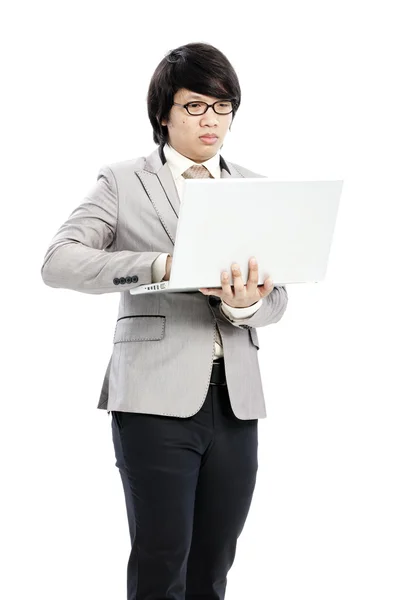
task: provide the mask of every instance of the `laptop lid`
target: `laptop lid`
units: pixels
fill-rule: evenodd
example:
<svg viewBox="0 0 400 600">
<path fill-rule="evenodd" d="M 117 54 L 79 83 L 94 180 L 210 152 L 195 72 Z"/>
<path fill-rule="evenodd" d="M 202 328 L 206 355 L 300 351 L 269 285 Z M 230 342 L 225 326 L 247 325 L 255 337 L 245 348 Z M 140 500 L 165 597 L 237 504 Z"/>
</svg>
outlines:
<svg viewBox="0 0 400 600">
<path fill-rule="evenodd" d="M 243 279 L 247 282 L 249 257 L 256 256 L 259 269 L 259 286 L 270 275 L 275 285 L 322 281 L 326 274 L 330 249 L 344 180 L 328 180 L 286 181 L 263 178 L 222 178 L 218 179 L 191 179 L 185 180 L 178 222 L 168 291 L 193 290 L 203 287 L 221 287 L 220 273 L 226 269 L 230 275 L 230 284 L 233 285 L 231 266 L 234 261 L 239 264 Z"/>
</svg>

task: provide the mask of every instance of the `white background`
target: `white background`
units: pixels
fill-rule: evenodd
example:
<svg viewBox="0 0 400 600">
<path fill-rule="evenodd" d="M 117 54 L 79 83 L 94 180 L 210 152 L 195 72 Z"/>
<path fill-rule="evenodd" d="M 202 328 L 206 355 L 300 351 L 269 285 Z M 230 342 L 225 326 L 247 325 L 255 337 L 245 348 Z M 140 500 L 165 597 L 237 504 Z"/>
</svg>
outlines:
<svg viewBox="0 0 400 600">
<path fill-rule="evenodd" d="M 104 373 L 111 351 L 119 294 L 93 295 L 46 287 L 39 276 L 43 258 L 53 235 L 95 182 L 100 165 L 147 155 L 155 149 L 145 99 L 151 75 L 164 55 L 174 47 L 194 41 L 209 42 L 223 51 L 236 69 L 242 88 L 242 104 L 221 152 L 226 159 L 271 177 L 311 174 L 343 177 L 345 181 L 326 280 L 322 284 L 288 286 L 289 305 L 281 322 L 258 330 L 261 348 L 259 353 L 268 417 L 259 421 L 259 472 L 252 505 L 228 579 L 226 600 L 309 600 L 400 599 L 399 443 L 399 218 L 399 25 L 394 2 L 317 1 L 256 3 L 206 2 L 47 2 L 17 2 L 1 17 L 2 95 L 2 320 L 1 536 L 2 556 L 1 597 L 7 599 L 35 598 L 54 600 L 125 599 L 126 563 L 130 546 L 122 485 L 115 463 L 110 416 L 96 408 Z"/>
</svg>

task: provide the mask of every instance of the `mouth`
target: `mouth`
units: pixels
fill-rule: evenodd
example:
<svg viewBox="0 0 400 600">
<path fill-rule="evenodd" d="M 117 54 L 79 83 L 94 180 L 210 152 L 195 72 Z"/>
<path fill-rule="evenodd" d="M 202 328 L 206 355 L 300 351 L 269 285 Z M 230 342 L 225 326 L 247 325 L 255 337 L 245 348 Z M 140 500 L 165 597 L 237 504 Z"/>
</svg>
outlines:
<svg viewBox="0 0 400 600">
<path fill-rule="evenodd" d="M 211 144 L 215 143 L 218 139 L 219 138 L 215 135 L 214 135 L 206 134 L 208 135 L 200 136 L 199 140 L 200 139 L 203 143 L 207 144 Z"/>
</svg>

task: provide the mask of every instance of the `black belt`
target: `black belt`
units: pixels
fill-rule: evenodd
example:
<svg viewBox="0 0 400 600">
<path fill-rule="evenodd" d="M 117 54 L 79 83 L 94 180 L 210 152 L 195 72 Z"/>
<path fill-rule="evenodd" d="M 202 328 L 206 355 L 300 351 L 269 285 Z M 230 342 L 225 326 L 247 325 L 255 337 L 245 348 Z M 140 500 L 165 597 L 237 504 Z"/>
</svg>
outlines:
<svg viewBox="0 0 400 600">
<path fill-rule="evenodd" d="M 226 385 L 225 366 L 224 362 L 224 358 L 217 359 L 219 360 L 214 360 L 210 382 L 210 385 Z"/>
</svg>

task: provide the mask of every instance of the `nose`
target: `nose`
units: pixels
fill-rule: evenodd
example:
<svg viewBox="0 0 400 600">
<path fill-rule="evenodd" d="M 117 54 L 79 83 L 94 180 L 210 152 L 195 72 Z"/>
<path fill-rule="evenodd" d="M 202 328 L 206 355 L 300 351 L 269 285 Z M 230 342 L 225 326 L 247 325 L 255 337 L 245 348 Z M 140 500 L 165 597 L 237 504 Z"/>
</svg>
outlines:
<svg viewBox="0 0 400 600">
<path fill-rule="evenodd" d="M 213 109 L 212 106 L 208 106 L 207 110 L 202 116 L 201 121 L 210 125 L 213 124 L 218 124 L 218 116 Z"/>
</svg>

